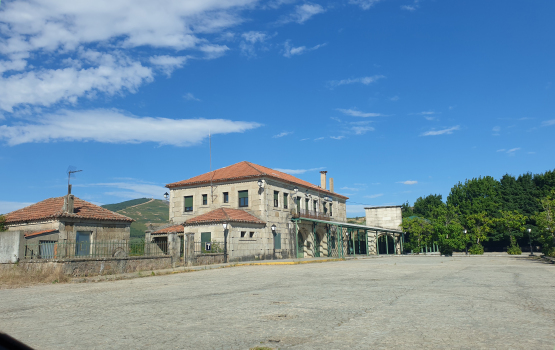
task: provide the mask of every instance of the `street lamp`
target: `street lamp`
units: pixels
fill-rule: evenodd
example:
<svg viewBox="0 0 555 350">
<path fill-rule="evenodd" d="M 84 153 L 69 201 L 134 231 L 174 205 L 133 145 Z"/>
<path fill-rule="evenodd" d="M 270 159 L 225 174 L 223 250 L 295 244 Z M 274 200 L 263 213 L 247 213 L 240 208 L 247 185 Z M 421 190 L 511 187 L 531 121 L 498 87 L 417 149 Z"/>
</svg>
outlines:
<svg viewBox="0 0 555 350">
<path fill-rule="evenodd" d="M 228 223 L 224 222 L 222 224 L 224 231 L 224 262 L 227 263 L 228 261 L 227 243 L 227 235 Z"/>
<path fill-rule="evenodd" d="M 274 224 L 272 224 L 271 229 L 274 234 L 276 230 L 276 225 Z"/>
<path fill-rule="evenodd" d="M 468 242 L 465 241 L 465 254 L 468 255 Z M 467 236 L 467 231 L 465 228 L 464 231 L 463 231 L 465 235 L 466 239 L 468 239 Z"/>
<path fill-rule="evenodd" d="M 163 196 L 164 196 L 165 200 L 168 200 L 169 195 L 168 192 L 165 192 Z"/>
<path fill-rule="evenodd" d="M 297 186 L 295 186 L 293 190 L 294 190 L 295 194 L 297 194 L 299 190 Z"/>
<path fill-rule="evenodd" d="M 224 230 L 226 230 L 228 226 L 228 225 L 229 224 L 224 222 L 222 225 Z"/>
<path fill-rule="evenodd" d="M 532 232 L 531 228 L 528 228 L 527 230 L 529 237 L 530 252 L 531 252 L 529 256 L 534 256 L 533 249 L 531 241 L 531 230 Z"/>
</svg>

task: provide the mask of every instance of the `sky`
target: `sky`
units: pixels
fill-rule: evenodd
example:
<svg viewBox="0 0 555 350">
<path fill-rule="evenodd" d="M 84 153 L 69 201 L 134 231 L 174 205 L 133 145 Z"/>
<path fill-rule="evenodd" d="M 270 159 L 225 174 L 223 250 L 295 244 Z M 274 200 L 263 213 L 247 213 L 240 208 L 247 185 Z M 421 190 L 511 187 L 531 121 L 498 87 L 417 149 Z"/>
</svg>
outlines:
<svg viewBox="0 0 555 350">
<path fill-rule="evenodd" d="M 322 169 L 335 180 L 335 191 L 348 197 L 348 216 L 364 216 L 364 206 L 397 205 L 431 194 L 441 194 L 445 200 L 453 184 L 486 174 L 499 179 L 503 174 L 539 173 L 555 169 L 555 36 L 555 1 L 469 0 L 343 0 L 332 1 L 260 0 L 96 0 L 5 0 L 0 2 L 0 214 L 67 192 L 67 167 L 83 171 L 71 179 L 74 195 L 99 205 L 143 197 L 162 198 L 166 185 L 245 160 L 289 173 L 318 185 Z M 212 144 L 211 165 L 208 133 Z"/>
</svg>

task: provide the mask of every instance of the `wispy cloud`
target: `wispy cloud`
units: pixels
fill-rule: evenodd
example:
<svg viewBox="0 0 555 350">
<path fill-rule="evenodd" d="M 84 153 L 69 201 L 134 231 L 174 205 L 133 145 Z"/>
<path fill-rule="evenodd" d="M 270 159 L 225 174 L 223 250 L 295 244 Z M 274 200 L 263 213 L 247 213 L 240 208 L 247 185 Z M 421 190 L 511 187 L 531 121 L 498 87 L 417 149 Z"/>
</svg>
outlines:
<svg viewBox="0 0 555 350">
<path fill-rule="evenodd" d="M 504 152 L 507 150 L 505 149 L 499 149 L 495 152 Z"/>
<path fill-rule="evenodd" d="M 353 126 L 349 129 L 357 135 L 362 135 L 368 132 L 369 131 L 374 131 L 375 129 L 374 127 L 368 126 Z"/>
<path fill-rule="evenodd" d="M 78 185 L 75 187 L 101 187 L 118 189 L 118 191 L 109 190 L 103 193 L 106 195 L 114 196 L 122 198 L 131 198 L 131 199 L 144 197 L 151 198 L 161 198 L 167 189 L 163 186 L 150 183 L 138 182 L 113 182 L 111 183 L 97 183 Z"/>
<path fill-rule="evenodd" d="M 412 180 L 408 180 L 406 181 L 401 181 L 396 183 L 398 183 L 408 185 L 413 185 L 418 183 L 418 181 Z"/>
<path fill-rule="evenodd" d="M 399 100 L 400 99 L 399 96 L 394 96 L 390 98 L 390 101 L 394 101 L 394 102 Z"/>
<path fill-rule="evenodd" d="M 350 5 L 351 4 L 360 6 L 363 10 L 367 10 L 374 6 L 376 4 L 380 2 L 382 0 L 349 0 Z"/>
<path fill-rule="evenodd" d="M 319 141 L 324 139 L 324 137 L 318 137 L 320 138 L 315 138 L 314 141 Z"/>
<path fill-rule="evenodd" d="M 412 11 L 410 12 L 416 11 L 419 7 L 419 0 L 414 0 L 413 4 L 407 5 L 402 5 L 401 8 L 403 10 Z"/>
<path fill-rule="evenodd" d="M 365 196 L 363 197 L 368 198 L 377 198 L 383 196 L 383 193 L 379 193 L 381 194 L 376 194 Z"/>
<path fill-rule="evenodd" d="M 189 93 L 191 92 L 187 93 L 182 97 L 186 100 L 191 101 L 195 101 L 200 102 L 201 100 L 197 98 L 191 93 Z"/>
<path fill-rule="evenodd" d="M 288 40 L 284 43 L 284 47 L 283 56 L 289 58 L 296 55 L 300 55 L 305 53 L 319 49 L 319 48 L 328 45 L 325 43 L 316 45 L 312 47 L 308 48 L 306 46 L 294 47 L 290 45 L 290 40 Z"/>
<path fill-rule="evenodd" d="M 262 44 L 261 50 L 267 49 L 264 45 L 265 41 L 274 36 L 278 34 L 277 33 L 272 36 L 270 36 L 264 32 L 256 31 L 250 31 L 241 34 L 242 41 L 239 45 L 242 54 L 248 57 L 256 57 L 257 45 L 260 49 L 260 45 Z"/>
<path fill-rule="evenodd" d="M 175 56 L 161 55 L 159 56 L 154 56 L 149 58 L 150 63 L 157 67 L 164 73 L 165 73 L 167 77 L 170 77 L 172 72 L 176 69 L 183 67 L 189 57 L 185 56 Z"/>
<path fill-rule="evenodd" d="M 491 135 L 495 136 L 499 136 L 500 134 L 501 127 L 497 126 L 494 126 L 492 129 L 493 134 Z"/>
<path fill-rule="evenodd" d="M 282 132 L 278 134 L 273 136 L 273 138 L 280 138 L 294 133 L 292 132 Z"/>
<path fill-rule="evenodd" d="M 344 136 L 330 136 L 331 139 L 340 140 L 346 137 Z"/>
<path fill-rule="evenodd" d="M 512 154 L 517 151 L 521 149 L 519 146 L 518 148 L 514 148 L 507 150 L 506 154 L 507 153 L 508 154 Z"/>
<path fill-rule="evenodd" d="M 460 129 L 460 126 L 458 125 L 453 127 L 439 130 L 432 130 L 422 133 L 421 136 L 433 136 L 442 135 L 447 134 L 445 135 L 452 134 L 454 130 L 455 131 Z"/>
<path fill-rule="evenodd" d="M 321 5 L 317 4 L 306 3 L 304 4 L 296 6 L 294 12 L 282 18 L 278 23 L 283 24 L 294 22 L 302 24 L 309 19 L 314 16 L 318 14 L 322 13 L 326 11 Z"/>
<path fill-rule="evenodd" d="M 82 142 L 93 141 L 105 143 L 132 143 L 153 142 L 163 145 L 186 146 L 197 144 L 207 137 L 209 131 L 213 134 L 241 133 L 261 126 L 255 122 L 235 121 L 223 119 L 176 119 L 145 117 L 139 117 L 113 109 L 96 109 L 94 110 L 80 110 L 74 111 L 62 110 L 54 114 L 47 114 L 38 119 L 25 121 L 12 125 L 0 125 L 0 140 L 4 140 L 11 146 L 27 143 L 43 143 L 59 141 L 77 141 Z"/>
<path fill-rule="evenodd" d="M 352 78 L 340 80 L 329 81 L 329 85 L 332 87 L 351 84 L 358 83 L 365 85 L 368 85 L 377 81 L 386 77 L 382 75 L 375 75 L 373 76 L 369 76 L 356 78 Z"/>
<path fill-rule="evenodd" d="M 375 117 L 384 116 L 383 114 L 377 113 L 372 113 L 362 112 L 355 109 L 344 109 L 338 108 L 335 110 L 339 111 L 344 114 L 357 117 Z"/>
<path fill-rule="evenodd" d="M 549 120 L 542 122 L 542 127 L 555 125 L 555 119 L 551 119 L 553 120 Z"/>
<path fill-rule="evenodd" d="M 302 169 L 290 169 L 274 168 L 275 170 L 289 174 L 293 175 L 302 174 L 307 173 L 305 172 L 320 171 L 326 168 L 324 167 L 318 167 L 320 168 Z"/>
</svg>

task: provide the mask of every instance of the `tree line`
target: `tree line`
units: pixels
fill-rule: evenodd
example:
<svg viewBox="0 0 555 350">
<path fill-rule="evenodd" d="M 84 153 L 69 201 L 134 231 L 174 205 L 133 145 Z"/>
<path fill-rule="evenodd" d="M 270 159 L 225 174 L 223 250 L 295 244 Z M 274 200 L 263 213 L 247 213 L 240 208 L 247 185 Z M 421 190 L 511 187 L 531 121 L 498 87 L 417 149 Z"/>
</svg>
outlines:
<svg viewBox="0 0 555 350">
<path fill-rule="evenodd" d="M 438 245 L 441 253 L 449 255 L 454 251 L 467 251 L 472 254 L 481 254 L 485 251 L 506 251 L 511 254 L 520 254 L 522 246 L 539 246 L 542 252 L 549 256 L 555 256 L 555 170 L 539 174 L 526 173 L 515 177 L 506 173 L 499 181 L 490 176 L 474 178 L 454 185 L 444 203 L 442 195 L 434 194 L 418 198 L 411 207 L 408 202 L 403 205 L 403 217 L 402 228 L 408 233 L 405 245 L 405 251 L 417 253 L 434 244 Z"/>
</svg>

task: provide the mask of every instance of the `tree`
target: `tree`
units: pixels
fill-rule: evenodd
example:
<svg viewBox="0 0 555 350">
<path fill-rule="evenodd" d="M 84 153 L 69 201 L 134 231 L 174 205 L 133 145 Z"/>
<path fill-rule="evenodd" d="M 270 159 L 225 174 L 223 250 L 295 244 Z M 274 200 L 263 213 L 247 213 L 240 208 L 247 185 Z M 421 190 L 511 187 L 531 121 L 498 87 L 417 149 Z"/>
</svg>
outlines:
<svg viewBox="0 0 555 350">
<path fill-rule="evenodd" d="M 434 208 L 430 214 L 433 225 L 433 230 L 434 240 L 438 242 L 440 253 L 444 255 L 452 255 L 453 251 L 458 250 L 463 250 L 467 243 L 466 238 L 463 234 L 463 228 L 460 222 L 459 217 L 456 211 L 452 206 L 442 205 Z"/>
<path fill-rule="evenodd" d="M 521 252 L 520 247 L 517 245 L 516 240 L 517 237 L 522 237 L 525 230 L 525 225 L 528 218 L 524 215 L 520 214 L 516 209 L 512 211 L 501 211 L 501 217 L 497 219 L 497 224 L 503 234 L 505 238 L 508 237 L 510 242 L 510 246 L 508 250 L 508 254 L 520 254 Z"/>
<path fill-rule="evenodd" d="M 555 256 L 555 189 L 551 190 L 551 194 L 540 200 L 543 211 L 535 215 L 536 222 L 540 232 L 540 241 L 542 244 L 542 252 L 546 255 L 551 256 Z"/>
<path fill-rule="evenodd" d="M 425 246 L 432 244 L 432 233 L 433 227 L 429 220 L 419 217 L 410 217 L 408 218 L 404 218 L 401 227 L 402 225 L 403 230 L 409 234 L 409 239 L 406 245 L 405 244 L 406 248 L 418 252 Z"/>
<path fill-rule="evenodd" d="M 5 224 L 5 217 L 1 215 L 0 216 L 0 232 L 6 231 Z"/>
<path fill-rule="evenodd" d="M 428 195 L 426 198 L 420 197 L 415 201 L 414 206 L 414 214 L 427 218 L 429 218 L 434 208 L 440 207 L 445 205 L 442 200 L 442 195 L 441 194 L 437 195 Z"/>
<path fill-rule="evenodd" d="M 492 232 L 492 228 L 494 224 L 494 219 L 488 216 L 486 212 L 482 212 L 477 214 L 473 214 L 466 217 L 466 221 L 468 225 L 470 236 L 474 244 L 469 251 L 473 254 L 483 254 L 483 249 L 482 242 L 488 241 L 488 234 Z"/>
<path fill-rule="evenodd" d="M 413 216 L 414 214 L 413 210 L 407 200 L 407 202 L 402 204 L 402 218 Z"/>
</svg>

